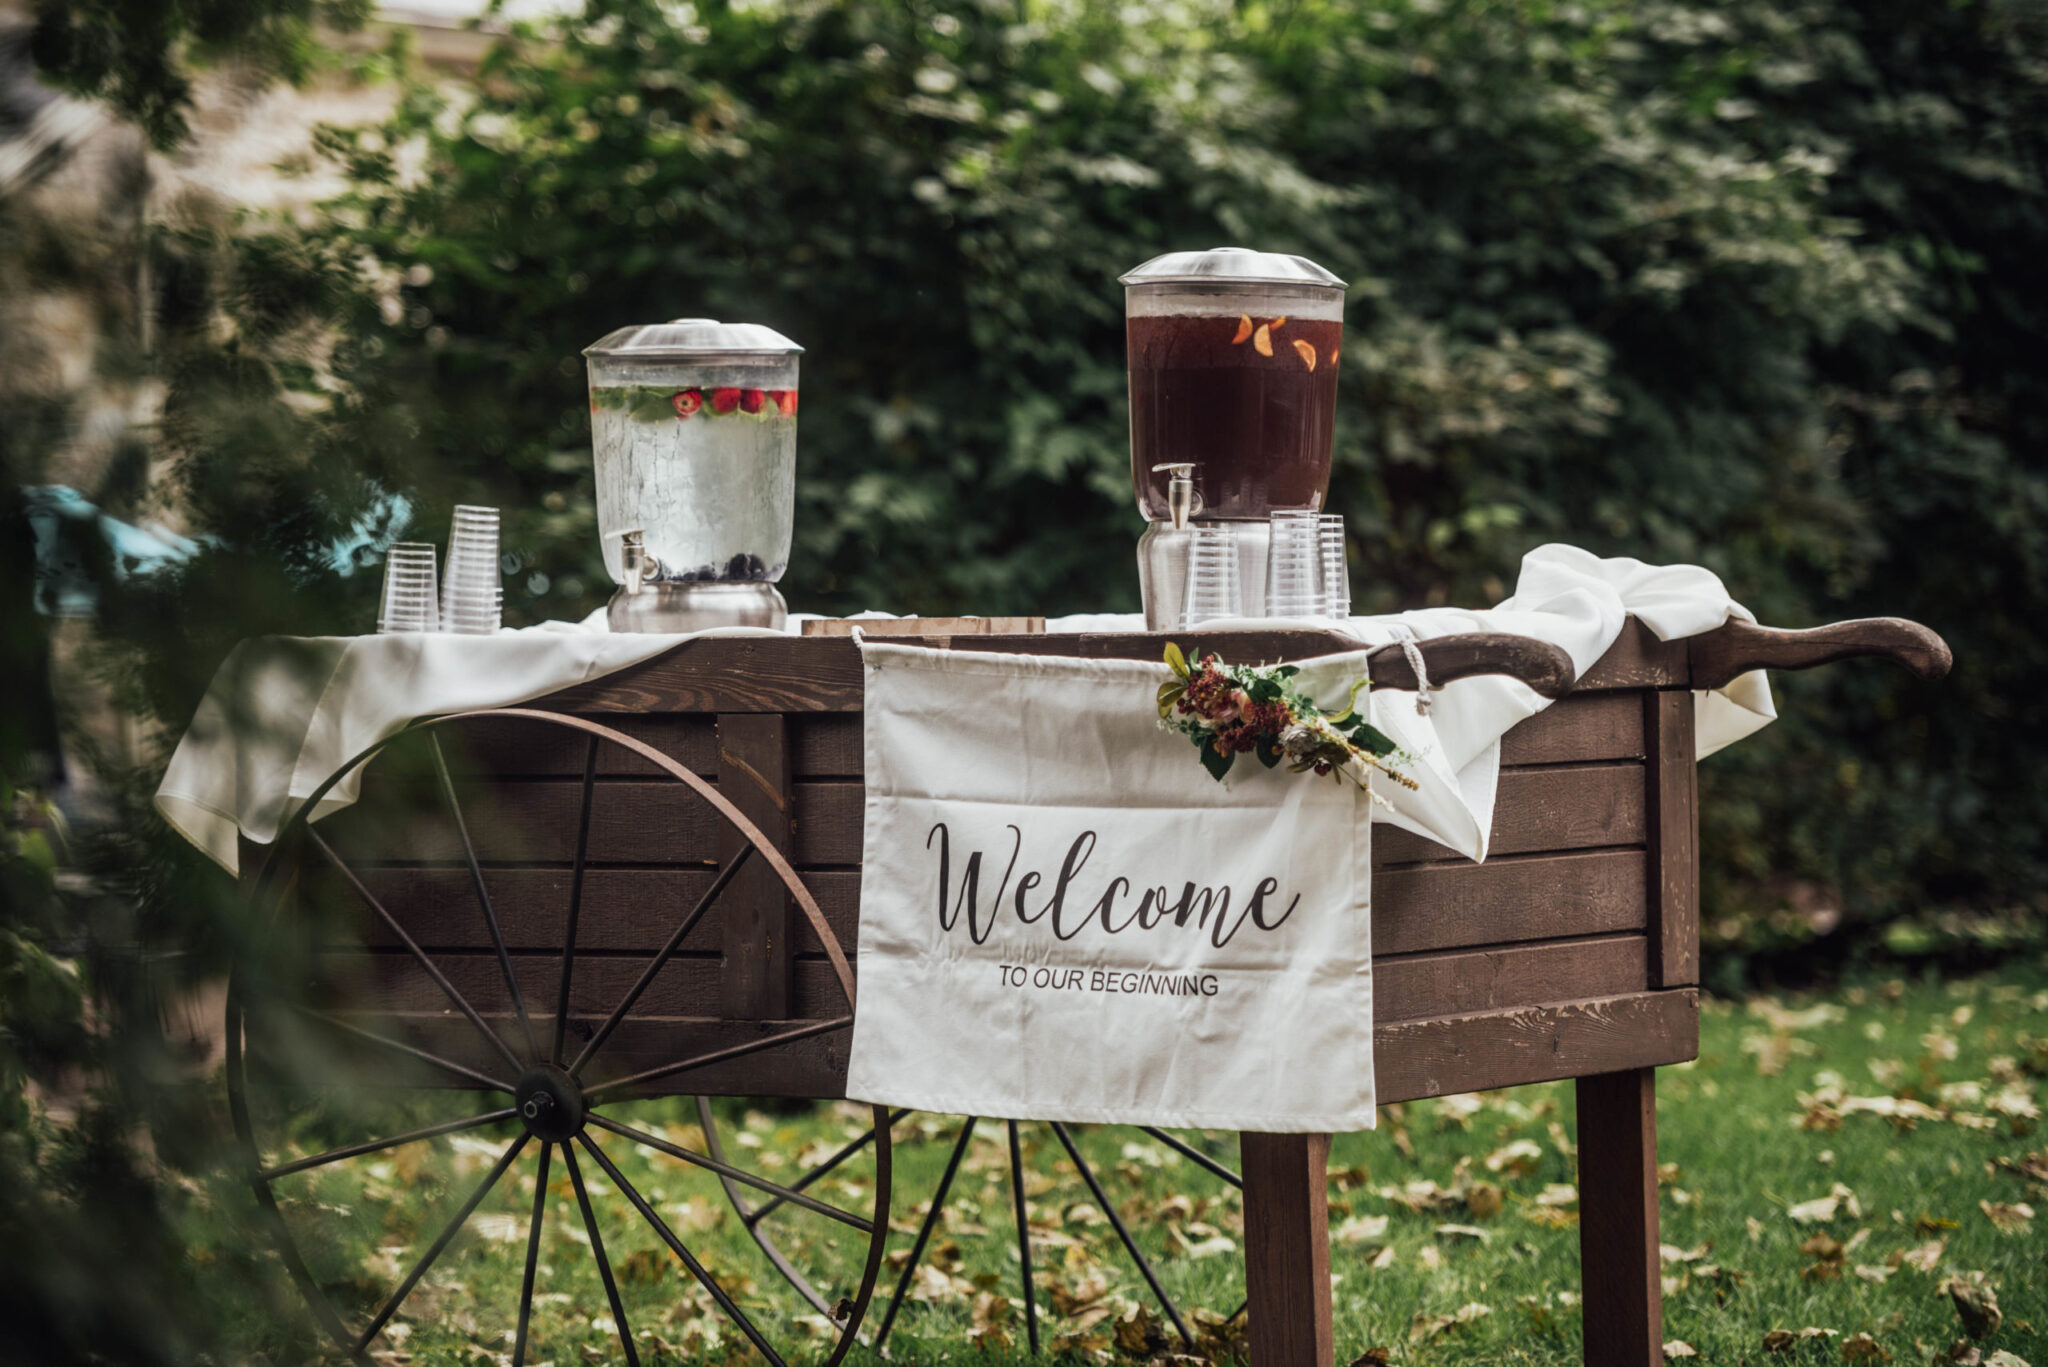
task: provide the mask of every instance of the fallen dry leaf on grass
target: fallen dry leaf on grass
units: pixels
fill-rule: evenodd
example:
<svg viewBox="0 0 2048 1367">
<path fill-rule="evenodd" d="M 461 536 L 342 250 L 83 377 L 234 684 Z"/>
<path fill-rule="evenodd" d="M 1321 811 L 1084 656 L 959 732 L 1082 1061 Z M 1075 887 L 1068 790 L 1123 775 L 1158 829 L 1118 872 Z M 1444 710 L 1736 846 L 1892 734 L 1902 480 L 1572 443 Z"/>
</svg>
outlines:
<svg viewBox="0 0 2048 1367">
<path fill-rule="evenodd" d="M 1839 1331 L 1808 1326 L 1796 1331 L 1779 1328 L 1767 1331 L 1762 1338 L 1763 1348 L 1774 1353 L 1788 1353 L 1799 1343 L 1816 1339 L 1837 1337 Z"/>
<path fill-rule="evenodd" d="M 1945 1279 L 1937 1286 L 1937 1292 L 1948 1295 L 1969 1337 L 1980 1340 L 1997 1331 L 2002 1323 L 2003 1316 L 1993 1289 L 1981 1281 L 1982 1273 L 1972 1273 L 1967 1277 L 1953 1276 Z"/>
<path fill-rule="evenodd" d="M 1842 1356 L 1847 1362 L 1885 1362 L 1890 1360 L 1890 1354 L 1868 1333 L 1860 1332 L 1851 1336 L 1842 1345 Z"/>
<path fill-rule="evenodd" d="M 1980 1200 L 1979 1207 L 1995 1227 L 2004 1232 L 2010 1233 L 2027 1227 L 2034 1215 L 2033 1207 L 2024 1203 L 1996 1203 Z"/>
<path fill-rule="evenodd" d="M 1699 1355 L 1691 1345 L 1681 1340 L 1673 1340 L 1662 1345 L 1662 1355 L 1665 1361 L 1671 1361 L 1684 1358 L 1695 1358 Z"/>
<path fill-rule="evenodd" d="M 1792 1205 L 1786 1214 L 1793 1220 L 1800 1223 L 1828 1223 L 1845 1214 L 1851 1218 L 1861 1218 L 1861 1207 L 1853 1191 L 1844 1184 L 1836 1182 L 1827 1196 Z"/>
<path fill-rule="evenodd" d="M 1425 1312 L 1417 1314 L 1411 1324 L 1409 1339 L 1414 1342 L 1427 1342 L 1461 1326 L 1491 1314 L 1491 1307 L 1481 1303 L 1468 1303 L 1453 1314 L 1443 1315 L 1431 1315 Z"/>
</svg>

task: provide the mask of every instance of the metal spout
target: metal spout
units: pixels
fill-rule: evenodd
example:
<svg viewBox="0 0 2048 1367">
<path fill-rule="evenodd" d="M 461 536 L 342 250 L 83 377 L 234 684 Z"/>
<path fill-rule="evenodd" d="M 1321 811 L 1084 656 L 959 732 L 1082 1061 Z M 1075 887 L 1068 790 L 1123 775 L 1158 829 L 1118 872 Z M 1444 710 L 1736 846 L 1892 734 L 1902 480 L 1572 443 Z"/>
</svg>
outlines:
<svg viewBox="0 0 2048 1367">
<path fill-rule="evenodd" d="M 638 594 L 647 580 L 653 577 L 656 565 L 646 554 L 644 544 L 644 528 L 624 531 L 621 536 L 621 558 L 624 581 L 621 591 L 629 596 Z"/>
<path fill-rule="evenodd" d="M 1153 472 L 1167 471 L 1170 475 L 1168 487 L 1168 502 L 1171 526 L 1176 530 L 1185 530 L 1193 517 L 1201 511 L 1202 501 L 1193 481 L 1194 463 L 1164 463 L 1151 466 Z"/>
</svg>

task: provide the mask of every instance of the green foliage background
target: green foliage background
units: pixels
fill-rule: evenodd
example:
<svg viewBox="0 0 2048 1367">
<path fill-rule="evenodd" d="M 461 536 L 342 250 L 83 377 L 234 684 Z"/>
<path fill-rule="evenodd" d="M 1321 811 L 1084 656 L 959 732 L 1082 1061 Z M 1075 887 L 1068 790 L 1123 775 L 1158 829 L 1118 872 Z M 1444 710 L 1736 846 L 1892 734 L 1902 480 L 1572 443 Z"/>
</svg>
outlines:
<svg viewBox="0 0 2048 1367">
<path fill-rule="evenodd" d="M 178 487 L 221 549 L 127 621 L 163 717 L 181 721 L 231 640 L 270 627 L 359 629 L 376 579 L 324 569 L 327 540 L 385 489 L 416 497 L 426 532 L 460 499 L 505 506 L 521 568 L 507 592 L 515 620 L 582 614 L 601 600 L 579 348 L 621 322 L 689 314 L 766 321 L 806 344 L 798 553 L 785 585 L 798 608 L 1048 613 L 1135 605 L 1118 273 L 1164 249 L 1232 241 L 1306 253 L 1351 280 L 1333 506 L 1351 518 L 1360 609 L 1491 601 L 1511 586 L 1519 555 L 1546 540 L 1714 568 L 1765 621 L 1789 626 L 1888 612 L 1931 622 L 1956 646 L 1957 673 L 1937 686 L 1854 665 L 1781 681 L 1790 720 L 1707 768 L 1711 938 L 1742 952 L 1814 939 L 1828 956 L 1931 904 L 2005 918 L 2039 910 L 2048 788 L 2037 781 L 2048 531 L 2044 150 L 2048 20 L 2026 3 L 1852 4 L 1249 3 L 717 5 L 595 0 L 583 20 L 501 43 L 466 96 L 418 83 L 387 127 L 330 133 L 321 151 L 347 169 L 351 188 L 312 226 L 166 233 L 167 442 L 183 456 Z M 1888 930 L 1893 950 L 1924 950 L 1944 932 L 1923 918 Z"/>
</svg>

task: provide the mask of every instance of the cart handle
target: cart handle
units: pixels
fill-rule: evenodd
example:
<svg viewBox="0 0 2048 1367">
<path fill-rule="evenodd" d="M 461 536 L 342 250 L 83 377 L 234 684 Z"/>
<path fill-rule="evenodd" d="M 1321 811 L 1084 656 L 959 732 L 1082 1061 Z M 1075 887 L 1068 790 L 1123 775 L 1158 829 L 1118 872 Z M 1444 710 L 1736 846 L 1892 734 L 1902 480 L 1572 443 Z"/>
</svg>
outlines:
<svg viewBox="0 0 2048 1367">
<path fill-rule="evenodd" d="M 1799 670 L 1843 659 L 1868 656 L 1890 660 L 1924 680 L 1941 679 L 1950 669 L 1953 655 L 1944 640 L 1930 628 L 1903 618 L 1872 618 L 1845 621 L 1803 630 L 1775 629 L 1733 619 L 1716 630 L 1691 638 L 1689 648 L 1691 684 L 1698 689 L 1719 689 L 1744 673 L 1759 669 Z"/>
<path fill-rule="evenodd" d="M 1569 654 L 1559 646 L 1530 637 L 1504 633 L 1461 633 L 1417 641 L 1431 686 L 1480 675 L 1505 675 L 1516 679 L 1547 699 L 1557 699 L 1570 691 L 1578 676 Z M 1373 687 L 1406 690 L 1417 689 L 1417 680 L 1404 650 L 1398 643 L 1377 647 L 1369 657 L 1369 672 Z"/>
</svg>

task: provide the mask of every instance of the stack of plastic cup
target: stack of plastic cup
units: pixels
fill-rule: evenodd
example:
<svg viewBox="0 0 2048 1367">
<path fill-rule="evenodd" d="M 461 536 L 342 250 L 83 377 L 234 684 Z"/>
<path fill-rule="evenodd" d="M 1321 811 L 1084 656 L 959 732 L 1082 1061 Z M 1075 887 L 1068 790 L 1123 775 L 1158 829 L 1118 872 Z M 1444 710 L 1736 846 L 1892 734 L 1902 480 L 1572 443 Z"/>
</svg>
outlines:
<svg viewBox="0 0 2048 1367">
<path fill-rule="evenodd" d="M 502 592 L 500 568 L 499 512 L 495 508 L 458 505 L 454 514 L 442 587 L 443 630 L 467 634 L 489 634 L 499 630 L 502 614 Z"/>
<path fill-rule="evenodd" d="M 1350 591 L 1344 521 L 1342 515 L 1324 514 L 1319 517 L 1319 545 L 1323 600 L 1322 615 L 1340 621 L 1348 620 L 1351 614 Z"/>
<path fill-rule="evenodd" d="M 1211 526 L 1191 528 L 1181 619 L 1181 625 L 1191 627 L 1206 621 L 1243 616 L 1239 555 L 1236 539 L 1228 528 Z"/>
<path fill-rule="evenodd" d="M 377 627 L 380 633 L 436 631 L 441 630 L 436 579 L 436 548 L 429 543 L 394 543 L 386 553 L 383 593 Z"/>
<path fill-rule="evenodd" d="M 1323 580 L 1320 517 L 1314 510 L 1272 512 L 1269 518 L 1270 538 L 1266 583 L 1266 616 L 1273 618 L 1313 618 L 1324 614 Z"/>
</svg>

